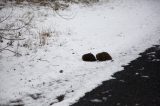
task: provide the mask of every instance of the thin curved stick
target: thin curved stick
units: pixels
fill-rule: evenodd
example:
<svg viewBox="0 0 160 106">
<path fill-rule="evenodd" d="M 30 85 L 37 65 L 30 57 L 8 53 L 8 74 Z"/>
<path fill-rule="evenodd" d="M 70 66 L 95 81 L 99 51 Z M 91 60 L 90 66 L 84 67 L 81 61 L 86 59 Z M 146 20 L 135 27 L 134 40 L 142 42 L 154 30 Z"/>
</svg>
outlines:
<svg viewBox="0 0 160 106">
<path fill-rule="evenodd" d="M 19 30 L 23 28 L 28 25 L 30 25 L 28 24 L 32 21 L 33 17 L 34 16 L 32 16 L 29 21 L 29 22 L 26 23 L 22 26 L 17 28 L 11 29 L 0 29 L 0 31 L 8 31 L 13 30 L 11 31 Z"/>
<path fill-rule="evenodd" d="M 26 38 L 6 38 L 2 36 L 0 36 L 2 38 L 6 40 L 24 40 Z"/>
<path fill-rule="evenodd" d="M 4 20 L 0 21 L 0 23 L 1 23 L 8 19 L 11 15 L 13 11 L 13 5 L 12 7 L 11 5 L 12 9 L 10 13 Z"/>
<path fill-rule="evenodd" d="M 2 38 L 6 40 L 24 40 L 26 38 L 7 38 L 2 35 L 7 35 L 4 33 L 0 33 L 0 37 L 2 40 Z"/>
<path fill-rule="evenodd" d="M 15 52 L 9 49 L 4 49 L 0 51 L 1 52 L 5 50 L 7 50 L 16 54 L 17 55 L 22 56 L 22 54 Z"/>
<path fill-rule="evenodd" d="M 8 47 L 10 46 L 7 46 L 5 47 L 1 49 L 0 48 L 0 52 L 1 52 Z"/>
<path fill-rule="evenodd" d="M 59 14 L 57 10 L 55 10 L 55 13 L 62 18 L 66 20 L 74 19 L 73 18 L 77 15 L 75 15 L 72 17 L 64 17 L 63 15 Z M 54 11 L 54 8 L 50 2 L 48 0 L 47 2 Z"/>
</svg>

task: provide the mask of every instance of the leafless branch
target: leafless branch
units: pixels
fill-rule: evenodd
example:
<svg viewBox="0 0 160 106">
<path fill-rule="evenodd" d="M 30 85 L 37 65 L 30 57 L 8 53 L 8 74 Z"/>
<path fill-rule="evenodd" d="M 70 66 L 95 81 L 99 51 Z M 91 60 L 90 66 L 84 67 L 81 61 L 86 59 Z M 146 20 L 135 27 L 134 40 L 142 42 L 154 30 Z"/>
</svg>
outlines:
<svg viewBox="0 0 160 106">
<path fill-rule="evenodd" d="M 14 55 L 21 56 L 23 55 L 19 53 L 11 50 L 9 49 L 5 49 L 1 50 L 0 48 L 0 52 L 5 51 L 3 50 L 7 50 L 14 53 L 16 54 Z"/>
<path fill-rule="evenodd" d="M 25 40 L 25 38 L 22 38 L 21 33 L 19 33 L 23 30 L 24 31 L 23 29 L 27 29 L 30 25 L 32 20 L 33 20 L 34 16 L 33 13 L 31 16 L 30 14 L 27 18 L 27 21 L 20 20 L 17 22 L 19 22 L 22 24 L 18 26 L 15 26 L 15 23 L 12 22 L 11 24 L 8 25 L 8 24 L 6 24 L 6 27 L 2 28 L 1 26 L 0 31 L 0 40 L 2 40 L 1 44 L 2 42 L 3 44 L 3 40 L 7 40 L 9 41 L 9 45 L 8 43 L 1 48 L 0 47 L 0 52 L 4 51 L 6 51 L 4 50 L 9 51 L 13 53 L 17 56 L 22 56 L 22 54 L 20 54 L 18 50 L 19 48 L 19 41 L 21 40 Z M 11 17 L 13 13 L 14 10 L 12 6 L 12 11 L 10 13 L 7 17 L 0 21 L 0 24 L 10 19 L 8 18 Z M 15 41 L 18 41 L 16 50 L 12 50 L 9 48 L 12 44 L 13 47 L 12 43 Z M 18 32 L 18 35 L 15 33 Z M 7 25 L 9 26 L 8 28 Z M 11 41 L 11 45 L 10 43 Z"/>
<path fill-rule="evenodd" d="M 6 40 L 24 40 L 26 38 L 8 38 L 1 36 L 0 37 Z"/>
<path fill-rule="evenodd" d="M 69 20 L 74 18 L 75 16 L 75 15 L 71 17 L 65 17 L 58 12 L 58 9 L 63 9 L 68 7 L 68 5 L 61 4 L 57 2 L 54 2 L 54 7 L 51 2 L 47 1 L 48 5 L 54 10 L 57 15 L 66 20 Z"/>
<path fill-rule="evenodd" d="M 1 52 L 8 47 L 10 46 L 7 46 L 5 47 L 1 49 L 0 48 L 0 52 Z"/>
<path fill-rule="evenodd" d="M 19 56 L 23 55 L 19 53 L 6 48 L 10 47 L 8 46 L 7 46 L 5 47 L 1 49 L 0 48 L 0 52 L 5 51 L 3 50 L 7 50 L 14 53 Z"/>
<path fill-rule="evenodd" d="M 13 11 L 13 5 L 12 7 L 11 5 L 12 9 L 10 13 L 6 18 L 1 21 L 0 22 L 1 23 L 7 20 L 11 15 Z"/>
<path fill-rule="evenodd" d="M 24 40 L 26 38 L 9 38 L 2 36 L 7 34 L 3 33 L 0 33 L 0 37 L 2 40 L 2 38 L 6 40 Z"/>
<path fill-rule="evenodd" d="M 33 18 L 33 16 L 32 16 L 29 21 L 22 26 L 17 28 L 9 29 L 0 29 L 0 31 L 14 31 L 22 29 L 28 25 L 29 25 Z"/>
</svg>

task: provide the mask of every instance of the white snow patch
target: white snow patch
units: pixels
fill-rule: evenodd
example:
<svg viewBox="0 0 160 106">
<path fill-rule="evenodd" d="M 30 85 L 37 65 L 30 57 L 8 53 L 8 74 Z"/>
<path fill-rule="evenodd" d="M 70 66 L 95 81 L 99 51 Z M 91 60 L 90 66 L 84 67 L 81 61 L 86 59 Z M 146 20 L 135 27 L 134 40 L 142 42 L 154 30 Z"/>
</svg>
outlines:
<svg viewBox="0 0 160 106">
<path fill-rule="evenodd" d="M 77 5 L 73 5 L 68 9 L 63 11 L 59 11 L 59 14 L 65 14 L 65 17 L 73 17 L 66 20 L 56 14 L 49 8 L 45 7 L 35 11 L 32 10 L 38 8 L 34 6 L 31 8 L 26 6 L 22 7 L 15 7 L 13 18 L 20 16 L 27 12 L 30 12 L 34 14 L 34 18 L 32 23 L 33 27 L 31 28 L 32 34 L 24 32 L 24 37 L 35 43 L 31 48 L 33 50 L 29 50 L 22 48 L 19 50 L 24 56 L 16 57 L 11 53 L 7 51 L 1 52 L 0 57 L 0 104 L 6 104 L 11 100 L 19 99 L 23 100 L 25 106 L 47 106 L 52 103 L 53 106 L 68 106 L 75 102 L 87 92 L 100 85 L 102 81 L 110 79 L 112 74 L 123 69 L 122 65 L 125 65 L 139 56 L 138 54 L 147 48 L 160 43 L 160 18 L 160 0 L 118 0 L 120 1 L 113 0 L 113 1 L 101 3 L 89 7 L 85 7 Z M 81 56 L 85 53 L 91 52 L 95 54 L 103 51 L 110 53 L 114 61 L 98 62 L 85 62 L 81 60 Z M 48 31 L 53 34 L 49 39 L 49 44 L 42 47 L 37 46 L 39 42 L 38 35 L 40 31 Z M 27 95 L 31 94 L 35 94 L 37 93 L 42 95 L 36 101 Z M 4 10 L 6 14 L 12 9 L 8 8 L 1 9 L 0 14 L 1 17 L 5 17 Z M 61 95 L 65 95 L 64 100 L 58 103 L 57 97 Z M 63 69 L 63 73 L 58 72 Z M 24 55 L 26 52 L 30 55 Z M 4 27 L 3 23 L 0 27 Z M 8 22 L 12 21 L 12 18 Z"/>
</svg>

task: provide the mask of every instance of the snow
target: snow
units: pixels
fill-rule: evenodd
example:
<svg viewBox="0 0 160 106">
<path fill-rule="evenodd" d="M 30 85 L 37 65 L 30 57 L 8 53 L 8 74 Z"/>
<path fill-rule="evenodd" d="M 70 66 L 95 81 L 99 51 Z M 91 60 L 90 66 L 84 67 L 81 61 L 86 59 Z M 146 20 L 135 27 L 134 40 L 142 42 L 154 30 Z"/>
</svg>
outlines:
<svg viewBox="0 0 160 106">
<path fill-rule="evenodd" d="M 14 54 L 6 50 L 0 53 L 0 104 L 13 104 L 9 101 L 19 99 L 27 106 L 47 106 L 51 104 L 53 106 L 68 106 L 74 103 L 87 92 L 90 91 L 102 83 L 102 81 L 111 79 L 112 74 L 123 69 L 122 65 L 127 65 L 132 60 L 138 57 L 140 52 L 142 52 L 147 48 L 160 43 L 160 6 L 160 0 L 121 0 L 117 1 L 115 0 L 108 2 L 103 1 L 92 6 L 84 6 L 81 4 L 73 4 L 67 9 L 58 11 L 58 15 L 49 8 L 45 7 L 32 6 L 14 6 L 14 16 L 6 22 L 11 22 L 18 17 L 24 18 L 27 13 L 35 14 L 32 24 L 34 26 L 30 28 L 32 33 L 24 32 L 23 37 L 27 38 L 26 42 L 35 43 L 29 47 L 33 50 L 31 50 L 24 48 L 19 48 L 19 52 L 23 54 L 20 58 L 12 55 Z M 110 53 L 114 61 L 98 62 L 85 62 L 81 60 L 82 55 L 90 52 L 94 54 L 105 51 Z M 48 40 L 48 45 L 38 46 L 39 40 L 39 33 L 44 31 L 49 32 L 52 36 Z M 12 7 L 6 7 L 0 11 L 0 16 L 5 17 L 7 13 L 10 13 Z M 64 94 L 64 100 L 58 103 L 57 97 Z M 39 98 L 35 99 L 30 96 L 31 95 L 39 94 Z M 2 23 L 0 27 L 5 26 Z M 59 72 L 63 69 L 63 73 Z M 30 55 L 25 55 L 27 52 Z"/>
</svg>

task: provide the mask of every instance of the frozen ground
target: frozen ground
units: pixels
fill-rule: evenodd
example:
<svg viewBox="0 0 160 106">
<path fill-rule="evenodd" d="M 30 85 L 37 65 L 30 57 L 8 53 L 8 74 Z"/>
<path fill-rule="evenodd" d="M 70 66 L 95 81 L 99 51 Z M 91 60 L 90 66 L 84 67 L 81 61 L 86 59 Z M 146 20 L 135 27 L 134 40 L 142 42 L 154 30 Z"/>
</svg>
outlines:
<svg viewBox="0 0 160 106">
<path fill-rule="evenodd" d="M 138 54 L 147 48 L 160 43 L 160 0 L 120 0 L 118 1 L 114 0 L 109 2 L 99 3 L 88 7 L 80 5 L 73 5 L 69 8 L 63 11 L 58 11 L 59 15 L 55 14 L 51 9 L 46 7 L 24 6 L 20 6 L 14 7 L 13 16 L 6 22 L 11 22 L 17 17 L 25 18 L 26 14 L 34 16 L 30 30 L 31 33 L 26 32 L 22 33 L 23 37 L 29 40 L 24 40 L 30 45 L 30 50 L 22 47 L 18 49 L 22 56 L 20 57 L 13 56 L 14 54 L 8 51 L 0 52 L 0 104 L 3 105 L 25 104 L 25 106 L 46 106 L 50 105 L 57 106 L 67 106 L 73 103 L 81 97 L 87 92 L 98 86 L 102 81 L 110 79 L 112 74 L 123 69 L 121 66 L 126 64 L 139 56 Z M 100 62 L 83 62 L 80 57 L 85 53 L 91 52 L 95 54 L 102 51 L 106 51 L 110 53 L 114 61 Z M 38 46 L 39 40 L 39 33 L 44 31 L 48 31 L 52 36 L 48 40 L 48 45 L 42 46 Z M 11 10 L 11 7 L 7 7 L 0 10 L 0 16 L 5 17 L 7 13 L 9 14 Z M 59 16 L 62 14 L 66 19 Z M 5 23 L 1 24 L 2 29 Z M 22 40 L 20 43 L 24 43 Z M 63 69 L 63 72 L 59 71 Z"/>
</svg>

